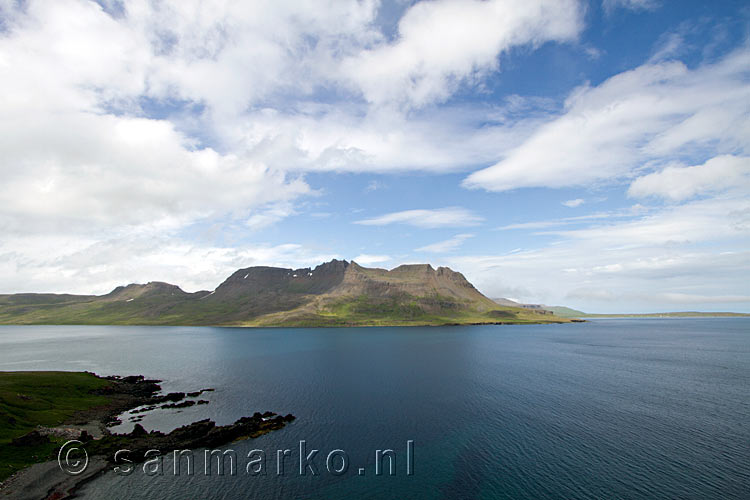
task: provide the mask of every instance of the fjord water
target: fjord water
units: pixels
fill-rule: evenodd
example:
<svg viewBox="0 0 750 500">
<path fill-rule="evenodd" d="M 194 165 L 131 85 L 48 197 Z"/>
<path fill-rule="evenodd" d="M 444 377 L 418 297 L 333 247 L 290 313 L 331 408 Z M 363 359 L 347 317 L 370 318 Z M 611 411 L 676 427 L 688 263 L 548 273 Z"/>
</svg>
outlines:
<svg viewBox="0 0 750 500">
<path fill-rule="evenodd" d="M 0 370 L 90 370 L 102 374 L 140 374 L 164 380 L 163 389 L 183 391 L 211 387 L 217 391 L 205 394 L 212 404 L 151 414 L 141 422 L 147 428 L 165 430 L 206 417 L 224 425 L 256 411 L 292 412 L 298 419 L 286 428 L 261 437 L 228 445 L 241 457 L 238 475 L 206 476 L 202 469 L 175 477 L 169 460 L 162 476 L 151 477 L 138 472 L 123 478 L 110 472 L 83 487 L 82 498 L 302 498 L 311 499 L 400 498 L 490 499 L 511 498 L 750 498 L 750 320 L 738 318 L 597 320 L 582 324 L 531 326 L 481 326 L 426 328 L 281 329 L 61 326 L 0 327 Z M 396 450 L 396 476 L 374 476 L 375 449 Z M 346 450 L 350 463 L 346 474 L 336 477 L 325 470 L 325 456 L 334 449 Z M 321 475 L 299 475 L 299 441 L 305 439 L 307 450 L 320 449 L 315 461 Z M 265 476 L 248 476 L 242 457 L 253 449 L 264 449 L 267 459 Z M 277 476 L 276 449 L 290 449 L 283 476 Z M 413 475 L 406 475 L 406 441 L 414 440 Z"/>
</svg>

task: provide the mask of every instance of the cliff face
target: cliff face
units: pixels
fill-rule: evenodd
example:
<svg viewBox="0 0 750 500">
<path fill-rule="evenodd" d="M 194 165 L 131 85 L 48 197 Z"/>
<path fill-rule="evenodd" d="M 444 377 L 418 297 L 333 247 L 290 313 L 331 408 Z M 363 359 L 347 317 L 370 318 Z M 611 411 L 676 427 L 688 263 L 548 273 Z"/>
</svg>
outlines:
<svg viewBox="0 0 750 500">
<path fill-rule="evenodd" d="M 337 296 L 345 296 L 394 297 L 406 295 L 417 297 L 429 297 L 438 296 L 459 301 L 465 301 L 481 303 L 488 308 L 494 307 L 494 303 L 478 291 L 462 274 L 445 267 L 439 267 L 436 271 L 430 264 L 403 265 L 391 270 L 364 268 L 352 261 L 345 274 L 343 282 L 330 293 Z"/>
<path fill-rule="evenodd" d="M 261 266 L 241 269 L 235 272 L 220 285 L 208 300 L 218 300 L 229 297 L 246 297 L 251 298 L 258 295 L 269 294 L 321 294 L 330 291 L 342 282 L 349 264 L 345 261 L 333 260 L 313 268 L 289 269 Z"/>
<path fill-rule="evenodd" d="M 122 286 L 103 296 L 87 296 L 32 294 L 0 296 L 0 324 L 154 324 L 195 325 L 297 326 L 418 325 L 425 324 L 508 322 L 536 322 L 541 316 L 531 311 L 500 306 L 480 293 L 462 274 L 445 267 L 435 269 L 429 264 L 403 265 L 391 270 L 362 267 L 354 262 L 335 260 L 312 268 L 290 269 L 261 266 L 240 269 L 232 274 L 212 292 L 187 293 L 174 285 L 158 282 Z"/>
</svg>

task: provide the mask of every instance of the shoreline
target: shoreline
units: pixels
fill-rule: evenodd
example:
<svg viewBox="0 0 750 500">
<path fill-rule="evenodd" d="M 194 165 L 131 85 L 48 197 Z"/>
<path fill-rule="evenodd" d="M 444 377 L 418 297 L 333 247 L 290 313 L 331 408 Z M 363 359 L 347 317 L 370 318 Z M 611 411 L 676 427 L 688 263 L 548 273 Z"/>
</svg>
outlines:
<svg viewBox="0 0 750 500">
<path fill-rule="evenodd" d="M 555 320 L 535 321 L 497 321 L 475 322 L 451 322 L 392 324 L 364 324 L 360 323 L 344 324 L 323 324 L 319 325 L 291 324 L 278 325 L 238 324 L 170 324 L 126 323 L 4 323 L 0 322 L 0 326 L 16 326 L 20 327 L 37 326 L 123 326 L 167 328 L 185 327 L 190 328 L 232 328 L 255 329 L 272 329 L 295 328 L 309 329 L 324 328 L 372 328 L 376 327 L 391 328 L 434 327 L 456 326 L 529 325 L 563 324 L 585 322 L 585 318 L 575 318 L 555 317 Z"/>
<path fill-rule="evenodd" d="M 158 394 L 161 390 L 160 381 L 147 379 L 141 375 L 125 377 L 114 376 L 102 377 L 90 372 L 26 372 L 30 374 L 71 374 L 91 376 L 104 385 L 92 391 L 94 395 L 107 397 L 107 402 L 75 411 L 73 415 L 54 426 L 36 425 L 32 430 L 12 439 L 10 443 L 2 445 L 8 450 L 19 453 L 26 452 L 31 457 L 40 450 L 49 450 L 54 443 L 54 453 L 49 460 L 28 464 L 0 482 L 0 499 L 62 499 L 72 497 L 82 485 L 98 476 L 114 464 L 114 455 L 118 449 L 131 449 L 130 457 L 135 464 L 145 461 L 144 453 L 150 449 L 158 449 L 166 453 L 179 449 L 192 449 L 221 446 L 242 439 L 250 439 L 281 428 L 296 418 L 292 415 L 281 416 L 269 411 L 241 418 L 232 424 L 220 426 L 208 419 L 200 420 L 165 433 L 158 431 L 147 432 L 138 422 L 138 415 L 160 408 L 180 408 L 202 403 L 194 398 L 214 389 L 206 389 L 185 393 Z M 54 459 L 63 442 L 78 440 L 90 462 L 82 473 L 73 476 L 64 472 L 60 463 Z M 118 418 L 122 413 L 141 408 L 131 419 L 136 424 L 129 434 L 113 434 L 108 428 L 122 421 Z M 0 376 L 7 373 L 16 376 L 25 372 L 0 372 Z"/>
</svg>

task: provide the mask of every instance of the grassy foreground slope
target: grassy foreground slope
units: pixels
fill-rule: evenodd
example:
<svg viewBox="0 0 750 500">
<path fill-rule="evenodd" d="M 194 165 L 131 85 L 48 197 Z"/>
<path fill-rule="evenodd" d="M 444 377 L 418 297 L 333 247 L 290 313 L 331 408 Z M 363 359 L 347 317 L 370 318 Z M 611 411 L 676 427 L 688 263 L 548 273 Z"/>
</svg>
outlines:
<svg viewBox="0 0 750 500">
<path fill-rule="evenodd" d="M 0 324 L 79 324 L 168 325 L 269 326 L 368 326 L 567 322 L 568 320 L 522 308 L 501 306 L 483 295 L 461 274 L 444 267 L 436 269 L 427 264 L 400 266 L 392 270 L 366 268 L 352 262 L 334 260 L 314 268 L 290 269 L 267 267 L 254 267 L 237 270 L 213 291 L 186 293 L 177 286 L 158 282 L 143 285 L 131 284 L 101 296 L 34 294 L 0 295 Z"/>
<path fill-rule="evenodd" d="M 38 426 L 52 427 L 57 426 L 68 420 L 78 411 L 107 404 L 108 400 L 105 396 L 92 394 L 92 391 L 103 388 L 108 382 L 90 373 L 72 372 L 0 372 L 0 481 L 28 465 L 48 460 L 55 448 L 62 444 L 59 439 L 53 439 L 49 442 L 28 446 L 17 446 L 12 444 L 12 440 L 28 433 Z"/>
</svg>

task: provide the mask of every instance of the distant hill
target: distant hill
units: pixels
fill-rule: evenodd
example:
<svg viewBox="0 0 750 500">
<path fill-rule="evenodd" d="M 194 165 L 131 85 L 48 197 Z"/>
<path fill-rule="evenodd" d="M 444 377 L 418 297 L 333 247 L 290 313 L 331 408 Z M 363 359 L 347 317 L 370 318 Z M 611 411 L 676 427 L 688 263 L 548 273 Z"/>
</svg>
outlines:
<svg viewBox="0 0 750 500">
<path fill-rule="evenodd" d="M 596 314 L 586 313 L 582 311 L 563 306 L 552 306 L 533 304 L 523 304 L 504 298 L 496 298 L 492 300 L 501 305 L 527 308 L 542 313 L 546 312 L 560 318 L 574 319 L 575 318 L 668 318 L 691 317 L 745 317 L 750 316 L 750 314 L 730 312 L 699 312 L 695 311 L 675 312 L 649 313 L 626 313 Z"/>
<path fill-rule="evenodd" d="M 231 275 L 213 291 L 187 293 L 175 285 L 159 282 L 121 286 L 103 296 L 84 295 L 28 294 L 0 295 L 0 324 L 105 324 L 259 326 L 361 326 L 520 323 L 548 323 L 569 321 L 523 307 L 500 305 L 480 293 L 462 274 L 445 267 L 434 268 L 428 264 L 404 265 L 391 270 L 366 268 L 354 262 L 333 260 L 313 268 L 291 269 L 260 266 L 241 269 Z"/>
<path fill-rule="evenodd" d="M 644 313 L 588 314 L 574 317 L 589 318 L 684 318 L 707 317 L 750 317 L 749 313 L 723 312 L 710 312 L 688 311 L 683 311 L 679 312 Z"/>
<path fill-rule="evenodd" d="M 579 318 L 587 316 L 587 314 L 581 311 L 573 309 L 568 307 L 562 306 L 544 306 L 544 308 L 548 310 L 553 312 L 556 316 L 566 318 Z"/>
<path fill-rule="evenodd" d="M 530 310 L 537 312 L 541 314 L 553 314 L 552 308 L 539 304 L 529 304 L 521 303 L 505 298 L 493 298 L 492 300 L 496 303 L 503 306 L 512 307 L 518 307 Z"/>
</svg>

